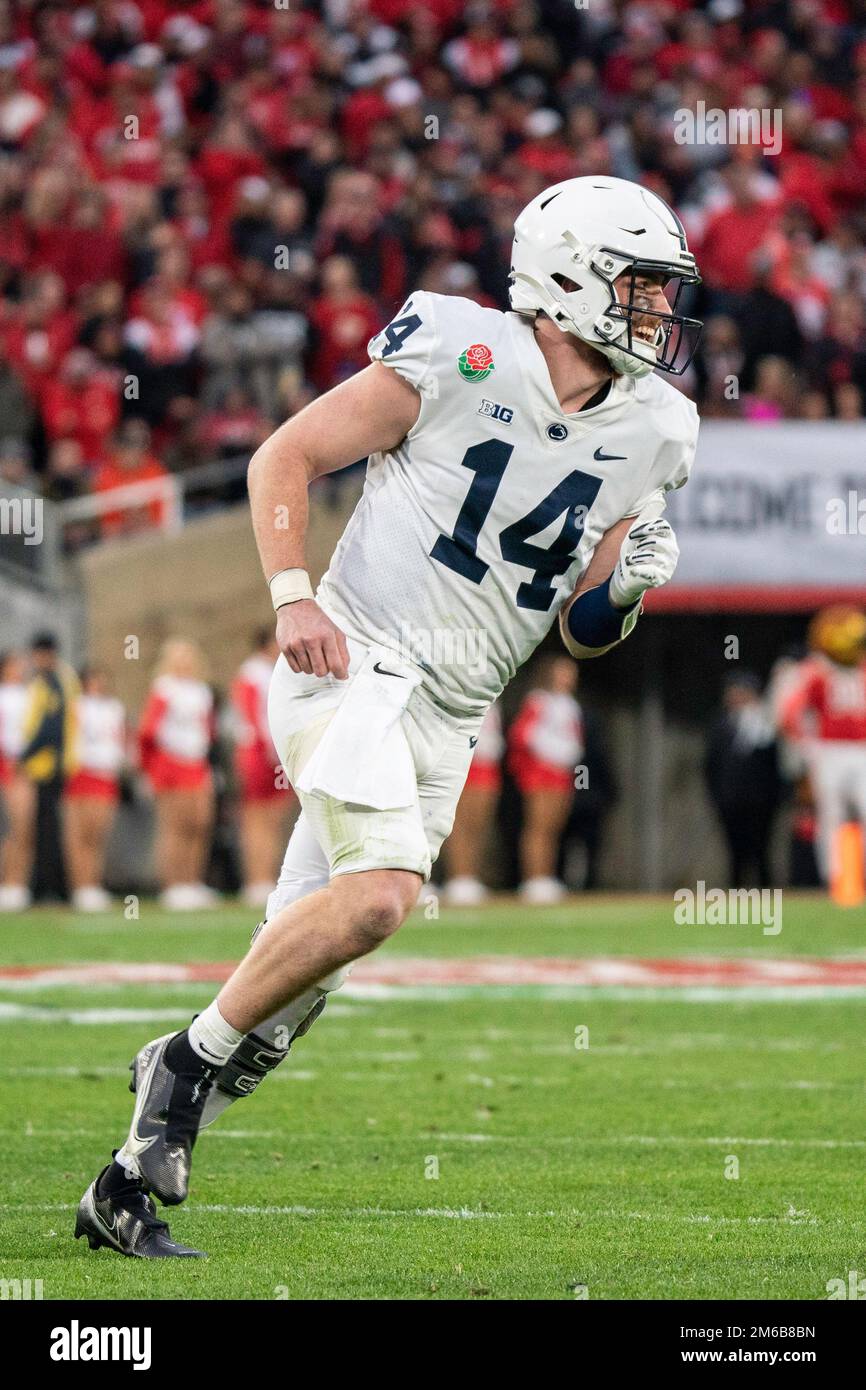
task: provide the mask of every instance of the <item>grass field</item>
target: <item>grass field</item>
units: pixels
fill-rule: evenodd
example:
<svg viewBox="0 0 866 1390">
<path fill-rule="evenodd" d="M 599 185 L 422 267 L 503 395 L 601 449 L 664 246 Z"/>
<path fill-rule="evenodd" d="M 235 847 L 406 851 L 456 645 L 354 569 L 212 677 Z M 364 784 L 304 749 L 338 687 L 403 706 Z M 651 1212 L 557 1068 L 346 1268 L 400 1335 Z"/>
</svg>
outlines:
<svg viewBox="0 0 866 1390">
<path fill-rule="evenodd" d="M 189 1204 L 171 1213 L 173 1235 L 209 1251 L 208 1261 L 152 1263 L 128 1260 L 72 1240 L 73 1211 L 82 1191 L 126 1131 L 130 1105 L 126 1067 L 142 1042 L 185 1022 L 216 991 L 209 983 L 105 983 L 10 976 L 0 975 L 2 1201 L 0 1277 L 42 1279 L 45 1298 L 658 1299 L 684 1298 L 824 1299 L 828 1280 L 866 1269 L 863 985 L 845 989 L 630 987 L 611 985 L 451 984 L 356 984 L 333 996 L 324 1016 L 257 1095 L 234 1106 L 198 1143 Z M 516 967 L 530 958 L 606 957 L 866 960 L 866 912 L 834 910 L 823 898 L 785 895 L 783 931 L 773 938 L 754 926 L 675 927 L 670 899 L 594 898 L 531 913 L 504 901 L 474 912 L 443 911 L 435 922 L 417 914 L 374 960 L 378 965 L 504 957 Z M 234 905 L 208 915 L 172 918 L 146 903 L 137 923 L 42 911 L 0 921 L 0 967 L 104 962 L 227 962 L 243 953 L 250 914 Z"/>
</svg>

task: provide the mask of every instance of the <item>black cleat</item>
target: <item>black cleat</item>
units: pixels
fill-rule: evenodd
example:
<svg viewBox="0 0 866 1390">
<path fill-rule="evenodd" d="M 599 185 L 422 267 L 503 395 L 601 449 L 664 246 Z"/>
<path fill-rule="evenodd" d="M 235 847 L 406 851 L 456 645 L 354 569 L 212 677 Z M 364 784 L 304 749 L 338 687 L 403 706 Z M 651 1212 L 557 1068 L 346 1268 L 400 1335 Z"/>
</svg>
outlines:
<svg viewBox="0 0 866 1390">
<path fill-rule="evenodd" d="M 147 1259 L 177 1257 L 207 1257 L 205 1252 L 177 1243 L 171 1237 L 168 1224 L 157 1217 L 155 1205 L 136 1179 L 131 1179 L 129 1185 L 103 1198 L 97 1195 L 101 1175 L 88 1187 L 79 1204 L 75 1228 L 75 1239 L 86 1236 L 91 1251 L 104 1246 L 126 1256 Z"/>
<path fill-rule="evenodd" d="M 166 1050 L 177 1034 L 170 1034 L 149 1043 L 137 1054 L 130 1066 L 133 1076 L 129 1086 L 136 1099 L 129 1135 L 124 1145 L 124 1158 L 134 1162 L 145 1189 L 154 1193 L 166 1206 L 184 1202 L 188 1194 L 192 1150 L 196 1140 L 205 1103 L 218 1069 L 203 1065 L 196 1072 L 174 1071 L 166 1063 Z"/>
</svg>

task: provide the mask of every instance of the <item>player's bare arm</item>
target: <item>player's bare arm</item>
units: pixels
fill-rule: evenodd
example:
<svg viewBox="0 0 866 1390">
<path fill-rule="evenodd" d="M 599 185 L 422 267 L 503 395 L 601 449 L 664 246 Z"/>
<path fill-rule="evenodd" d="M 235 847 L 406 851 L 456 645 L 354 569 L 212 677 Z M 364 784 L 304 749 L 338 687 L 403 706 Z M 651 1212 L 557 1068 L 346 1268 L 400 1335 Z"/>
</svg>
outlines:
<svg viewBox="0 0 866 1390">
<path fill-rule="evenodd" d="M 610 528 L 604 535 L 595 550 L 588 566 L 578 583 L 572 596 L 567 601 L 560 613 L 560 623 L 563 623 L 572 604 L 580 595 L 609 580 L 616 564 L 623 541 L 634 519 L 627 516 Z"/>
<path fill-rule="evenodd" d="M 342 468 L 370 454 L 395 447 L 416 423 L 420 408 L 420 394 L 399 375 L 376 363 L 317 399 L 277 429 L 256 452 L 249 467 L 248 484 L 254 533 L 266 581 L 288 570 L 306 573 L 305 542 L 308 520 L 308 488 L 314 479 Z M 348 653 L 344 635 L 310 596 L 283 603 L 277 608 L 277 642 L 293 671 L 319 676 L 330 674 L 342 680 L 348 676 Z"/>
</svg>

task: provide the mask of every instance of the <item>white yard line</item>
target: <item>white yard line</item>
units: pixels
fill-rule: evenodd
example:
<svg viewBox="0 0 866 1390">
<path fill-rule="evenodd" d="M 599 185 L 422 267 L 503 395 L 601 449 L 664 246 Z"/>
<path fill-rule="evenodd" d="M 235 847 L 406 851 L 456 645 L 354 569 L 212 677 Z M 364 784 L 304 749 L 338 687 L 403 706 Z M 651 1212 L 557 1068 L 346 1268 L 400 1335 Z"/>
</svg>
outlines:
<svg viewBox="0 0 866 1390">
<path fill-rule="evenodd" d="M 133 1023 L 156 1023 L 187 1020 L 190 1011 L 181 1001 L 174 1008 L 113 1008 L 71 1009 L 0 1002 L 0 1022 L 40 1022 L 82 1025 L 107 1025 Z"/>
<path fill-rule="evenodd" d="M 303 1205 L 267 1206 L 220 1204 L 189 1204 L 185 1208 L 186 1212 L 197 1213 L 261 1216 L 296 1216 L 332 1219 L 377 1217 L 404 1218 L 408 1217 L 425 1218 L 478 1220 L 499 1219 L 520 1214 L 461 1208 L 423 1208 L 395 1209 L 373 1206 L 318 1208 Z M 0 1210 L 10 1213 L 21 1212 L 69 1212 L 77 1209 L 76 1203 L 57 1203 L 53 1204 L 0 1204 Z M 555 1216 L 554 1212 L 526 1214 L 530 1216 Z"/>
<path fill-rule="evenodd" d="M 549 1146 L 640 1147 L 751 1147 L 831 1150 L 866 1149 L 866 1139 L 835 1139 L 811 1137 L 698 1136 L 620 1134 L 604 1135 L 550 1135 L 526 1136 L 457 1132 L 427 1132 L 415 1137 L 418 1143 L 430 1147 L 438 1143 L 505 1144 L 536 1148 Z M 319 1134 L 289 1130 L 228 1129 L 217 1126 L 204 1129 L 201 1137 L 253 1140 L 278 1139 L 284 1143 L 315 1145 L 322 1140 Z M 62 1128 L 36 1129 L 28 1122 L 20 1128 L 0 1130 L 0 1139 L 27 1137 L 36 1139 L 51 1138 L 90 1137 L 95 1131 L 85 1128 Z M 333 1144 L 333 1135 L 327 1141 Z"/>
<path fill-rule="evenodd" d="M 742 1146 L 830 1149 L 866 1149 L 866 1139 L 835 1139 L 809 1138 L 705 1136 L 601 1135 L 552 1136 L 545 1134 L 536 1137 L 444 1132 L 424 1136 L 428 1142 L 504 1143 L 544 1147 L 551 1144 L 561 1145 L 626 1146 Z"/>
<path fill-rule="evenodd" d="M 607 1208 L 587 1211 L 578 1209 L 527 1211 L 497 1211 L 460 1207 L 394 1209 L 376 1206 L 338 1207 L 314 1207 L 300 1204 L 288 1205 L 240 1205 L 217 1203 L 188 1203 L 183 1210 L 190 1214 L 215 1214 L 236 1216 L 291 1216 L 332 1220 L 382 1218 L 399 1219 L 494 1220 L 554 1220 L 558 1222 L 610 1220 L 620 1222 L 682 1223 L 703 1225 L 836 1226 L 863 1226 L 865 1218 L 853 1221 L 840 1217 L 818 1217 L 807 1211 L 790 1210 L 779 1215 L 737 1216 L 709 1213 L 642 1211 Z M 10 1214 L 35 1212 L 60 1213 L 76 1211 L 77 1203 L 44 1203 L 0 1204 L 0 1211 Z"/>
<path fill-rule="evenodd" d="M 361 1001 L 450 1003 L 477 1000 L 482 992 L 499 1002 L 538 999 L 551 1001 L 708 1004 L 713 1003 L 776 1003 L 823 1002 L 866 998 L 866 985 L 728 986 L 676 986 L 659 988 L 647 986 L 532 985 L 458 986 L 441 985 L 409 986 L 355 982 L 350 981 L 341 989 L 341 994 Z"/>
</svg>

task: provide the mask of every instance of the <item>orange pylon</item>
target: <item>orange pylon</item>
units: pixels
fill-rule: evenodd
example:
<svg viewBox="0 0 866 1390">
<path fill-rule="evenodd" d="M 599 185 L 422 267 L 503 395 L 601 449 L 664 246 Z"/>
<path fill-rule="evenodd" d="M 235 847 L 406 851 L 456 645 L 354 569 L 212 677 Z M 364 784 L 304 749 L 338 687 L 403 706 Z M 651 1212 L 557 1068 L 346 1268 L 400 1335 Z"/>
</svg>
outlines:
<svg viewBox="0 0 866 1390">
<path fill-rule="evenodd" d="M 835 834 L 832 849 L 830 895 L 833 902 L 842 907 L 859 907 L 866 898 L 866 884 L 864 880 L 864 847 L 862 827 L 856 821 L 840 825 Z"/>
</svg>

